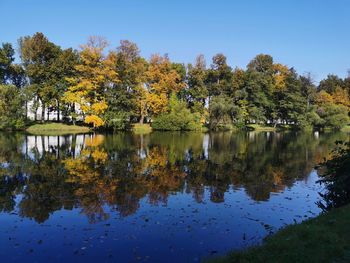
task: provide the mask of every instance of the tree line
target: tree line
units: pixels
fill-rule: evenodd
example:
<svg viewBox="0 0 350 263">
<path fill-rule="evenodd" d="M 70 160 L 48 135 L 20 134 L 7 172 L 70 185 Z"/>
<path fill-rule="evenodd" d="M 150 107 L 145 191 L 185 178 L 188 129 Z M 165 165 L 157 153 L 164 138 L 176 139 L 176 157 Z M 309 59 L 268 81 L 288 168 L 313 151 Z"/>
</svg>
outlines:
<svg viewBox="0 0 350 263">
<path fill-rule="evenodd" d="M 50 121 L 49 112 L 57 112 L 56 120 L 73 123 L 80 121 L 94 128 L 119 129 L 129 129 L 133 123 L 151 123 L 154 129 L 165 130 L 198 130 L 204 127 L 215 130 L 243 128 L 250 124 L 291 127 L 301 129 L 322 129 L 326 128 L 339 129 L 349 123 L 349 108 L 350 76 L 344 79 L 332 74 L 316 85 L 310 74 L 300 75 L 292 68 L 274 61 L 270 55 L 260 54 L 251 60 L 245 69 L 232 68 L 223 54 L 213 56 L 211 64 L 207 67 L 204 55 L 199 55 L 193 64 L 174 63 L 165 55 L 154 54 L 148 60 L 142 57 L 136 44 L 124 39 L 116 49 L 107 50 L 108 44 L 103 37 L 91 37 L 78 51 L 72 48 L 64 49 L 52 42 L 43 33 L 36 33 L 32 36 L 21 37 L 18 41 L 18 55 L 21 63 L 15 63 L 15 51 L 11 43 L 3 43 L 0 49 L 0 129 L 20 129 L 27 126 L 28 111 L 35 112 L 34 119 L 38 121 L 37 112 L 41 108 L 40 121 Z"/>
</svg>

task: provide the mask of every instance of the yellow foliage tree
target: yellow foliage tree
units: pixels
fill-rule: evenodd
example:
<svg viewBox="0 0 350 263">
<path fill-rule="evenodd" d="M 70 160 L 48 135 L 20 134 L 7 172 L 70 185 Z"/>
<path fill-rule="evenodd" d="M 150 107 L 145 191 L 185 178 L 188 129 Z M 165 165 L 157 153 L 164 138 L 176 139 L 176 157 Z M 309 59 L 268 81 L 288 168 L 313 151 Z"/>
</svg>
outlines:
<svg viewBox="0 0 350 263">
<path fill-rule="evenodd" d="M 107 41 L 100 37 L 90 37 L 88 43 L 82 46 L 82 50 L 80 53 L 80 63 L 75 68 L 77 72 L 76 77 L 70 78 L 67 79 L 70 85 L 64 96 L 65 101 L 69 103 L 78 103 L 85 117 L 84 121 L 88 124 L 92 124 L 94 128 L 104 125 L 104 122 L 101 116 L 106 110 L 108 106 L 104 95 L 107 88 L 114 83 L 118 83 L 118 75 L 114 68 L 115 68 L 116 54 L 111 52 L 106 56 L 104 55 L 104 51 L 107 46 Z"/>
<path fill-rule="evenodd" d="M 340 87 L 337 87 L 332 95 L 333 99 L 336 104 L 340 104 L 345 106 L 349 108 L 350 108 L 350 103 L 348 91 Z"/>
<path fill-rule="evenodd" d="M 286 89 L 286 85 L 285 81 L 289 73 L 289 70 L 287 66 L 278 63 L 273 65 L 274 71 L 274 76 L 275 86 L 276 90 L 280 91 L 284 91 Z"/>
<path fill-rule="evenodd" d="M 173 92 L 177 93 L 185 87 L 185 83 L 181 80 L 181 76 L 179 74 L 172 66 L 171 62 L 167 56 L 153 55 L 150 60 L 148 68 L 145 73 L 147 90 L 146 99 L 148 108 L 152 114 L 157 115 L 164 112 L 168 111 L 168 103 L 171 93 Z"/>
<path fill-rule="evenodd" d="M 327 92 L 323 90 L 319 92 L 318 92 L 316 96 L 316 103 L 320 106 L 322 106 L 328 104 L 334 103 L 334 101 L 332 95 Z"/>
</svg>

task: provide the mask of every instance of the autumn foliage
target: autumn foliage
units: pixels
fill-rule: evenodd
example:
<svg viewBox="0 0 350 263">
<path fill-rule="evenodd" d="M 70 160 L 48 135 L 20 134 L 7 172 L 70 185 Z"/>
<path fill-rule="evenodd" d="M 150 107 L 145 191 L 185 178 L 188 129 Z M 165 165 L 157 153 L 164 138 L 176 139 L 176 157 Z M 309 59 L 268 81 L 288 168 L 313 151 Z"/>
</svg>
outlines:
<svg viewBox="0 0 350 263">
<path fill-rule="evenodd" d="M 194 64 L 175 63 L 166 55 L 154 54 L 148 60 L 142 57 L 136 43 L 123 39 L 115 50 L 103 37 L 90 37 L 87 43 L 81 46 L 79 50 L 64 49 L 53 43 L 43 33 L 37 33 L 32 36 L 26 36 L 19 39 L 19 52 L 21 63 L 14 63 L 15 52 L 10 43 L 4 43 L 0 50 L 0 92 L 5 97 L 11 97 L 7 91 L 13 91 L 12 100 L 20 104 L 9 117 L 6 110 L 11 108 L 10 101 L 4 100 L 1 105 L 0 114 L 3 118 L 4 128 L 17 128 L 25 126 L 25 116 L 30 112 L 34 113 L 34 121 L 51 121 L 49 112 L 56 112 L 55 120 L 75 123 L 79 122 L 94 128 L 118 129 L 129 129 L 136 123 L 151 125 L 154 129 L 169 130 L 198 130 L 205 126 L 212 130 L 229 129 L 243 129 L 251 125 L 290 127 L 297 129 L 340 129 L 349 123 L 350 93 L 350 76 L 343 79 L 335 75 L 329 75 L 316 86 L 311 74 L 300 75 L 291 67 L 277 62 L 268 54 L 259 54 L 250 61 L 245 69 L 230 67 L 224 54 L 216 54 L 208 67 L 203 54 L 197 57 Z M 11 115 L 16 119 L 12 122 Z"/>
</svg>

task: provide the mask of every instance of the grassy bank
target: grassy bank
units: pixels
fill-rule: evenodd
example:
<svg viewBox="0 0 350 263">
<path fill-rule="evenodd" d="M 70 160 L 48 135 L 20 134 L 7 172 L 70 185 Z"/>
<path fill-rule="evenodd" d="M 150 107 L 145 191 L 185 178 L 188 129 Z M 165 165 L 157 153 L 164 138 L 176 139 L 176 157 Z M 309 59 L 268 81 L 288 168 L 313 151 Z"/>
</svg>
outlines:
<svg viewBox="0 0 350 263">
<path fill-rule="evenodd" d="M 259 131 L 269 131 L 273 132 L 277 130 L 276 127 L 270 126 L 265 126 L 257 124 L 251 124 L 247 125 L 247 127 L 248 130 Z"/>
<path fill-rule="evenodd" d="M 70 125 L 59 123 L 49 123 L 45 124 L 35 124 L 27 128 L 26 131 L 32 134 L 41 135 L 59 135 L 77 133 L 85 133 L 90 132 L 89 128 L 84 126 Z"/>
<path fill-rule="evenodd" d="M 132 126 L 132 131 L 136 133 L 137 134 L 141 134 L 150 133 L 152 130 L 152 126 L 151 128 L 150 124 L 141 124 L 137 123 Z"/>
<path fill-rule="evenodd" d="M 283 229 L 274 235 L 266 239 L 262 246 L 255 247 L 239 252 L 233 252 L 225 257 L 215 259 L 209 262 L 225 263 L 232 262 L 262 262 L 266 263 L 271 262 L 319 262 L 350 262 L 350 205 L 341 208 L 335 209 L 328 213 L 321 215 L 316 218 L 306 221 L 300 224 L 290 226 Z"/>
<path fill-rule="evenodd" d="M 343 132 L 350 133 L 350 125 L 348 125 L 344 127 L 340 130 Z"/>
</svg>

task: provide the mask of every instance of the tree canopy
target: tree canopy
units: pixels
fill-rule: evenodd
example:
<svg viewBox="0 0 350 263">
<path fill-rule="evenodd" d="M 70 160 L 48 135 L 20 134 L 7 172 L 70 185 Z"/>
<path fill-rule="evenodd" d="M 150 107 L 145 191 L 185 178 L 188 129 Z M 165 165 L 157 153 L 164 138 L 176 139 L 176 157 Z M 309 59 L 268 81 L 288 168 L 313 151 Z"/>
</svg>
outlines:
<svg viewBox="0 0 350 263">
<path fill-rule="evenodd" d="M 171 61 L 168 55 L 153 54 L 149 59 L 143 58 L 137 45 L 129 40 L 122 40 L 117 48 L 110 47 L 103 37 L 91 37 L 78 51 L 71 48 L 65 49 L 52 42 L 41 32 L 22 37 L 18 40 L 20 63 L 15 63 L 15 50 L 10 43 L 3 43 L 0 48 L 0 81 L 3 96 L 12 91 L 18 105 L 18 112 L 12 116 L 22 122 L 29 111 L 34 112 L 37 121 L 37 110 L 41 107 L 41 121 L 50 121 L 49 112 L 57 112 L 56 121 L 81 121 L 95 128 L 127 129 L 134 123 L 153 123 L 154 128 L 169 129 L 196 129 L 200 126 L 206 126 L 211 129 L 245 128 L 250 124 L 257 124 L 275 126 L 288 126 L 299 129 L 321 129 L 328 128 L 339 129 L 349 123 L 350 91 L 350 76 L 345 78 L 330 74 L 317 85 L 309 73 L 300 76 L 294 68 L 275 61 L 269 54 L 259 54 L 250 61 L 245 69 L 228 66 L 226 55 L 220 53 L 215 55 L 207 68 L 204 55 L 199 55 L 193 64 L 176 63 Z M 9 102 L 3 101 L 3 108 L 9 107 Z M 12 127 L 8 122 L 3 122 Z"/>
</svg>

